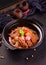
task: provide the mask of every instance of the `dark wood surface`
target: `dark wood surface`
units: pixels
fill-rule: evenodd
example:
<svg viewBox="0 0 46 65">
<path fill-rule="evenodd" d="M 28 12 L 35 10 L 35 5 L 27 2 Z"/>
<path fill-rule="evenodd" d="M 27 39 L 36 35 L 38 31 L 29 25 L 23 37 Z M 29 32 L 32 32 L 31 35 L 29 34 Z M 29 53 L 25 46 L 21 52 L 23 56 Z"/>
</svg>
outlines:
<svg viewBox="0 0 46 65">
<path fill-rule="evenodd" d="M 0 0 L 0 9 L 2 9 L 11 5 L 12 4 L 17 3 L 23 0 Z"/>
<path fill-rule="evenodd" d="M 30 49 L 28 50 L 18 50 L 12 51 L 7 49 L 4 45 L 3 43 L 2 46 L 0 48 L 0 55 L 4 56 L 4 59 L 0 59 L 0 65 L 46 65 L 46 13 L 41 15 L 39 14 L 34 15 L 28 18 L 31 18 L 29 19 L 34 18 L 40 21 L 43 25 L 42 27 L 43 27 L 45 34 L 44 39 L 42 44 L 37 48 L 36 49 L 35 51 Z M 28 57 L 28 61 L 27 59 Z M 33 56 L 33 57 L 32 58 L 32 56 Z"/>
</svg>

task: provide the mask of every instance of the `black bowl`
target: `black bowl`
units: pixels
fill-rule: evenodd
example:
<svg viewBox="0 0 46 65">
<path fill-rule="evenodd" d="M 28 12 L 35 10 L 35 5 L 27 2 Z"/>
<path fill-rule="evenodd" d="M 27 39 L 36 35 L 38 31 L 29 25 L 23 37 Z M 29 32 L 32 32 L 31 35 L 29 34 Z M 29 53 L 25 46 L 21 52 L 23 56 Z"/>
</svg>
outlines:
<svg viewBox="0 0 46 65">
<path fill-rule="evenodd" d="M 3 42 L 5 46 L 12 50 L 18 49 L 14 47 L 9 43 L 8 36 L 9 32 L 10 33 L 12 29 L 19 27 L 25 26 L 34 30 L 38 33 L 39 37 L 39 40 L 36 45 L 30 48 L 31 49 L 33 49 L 37 47 L 42 43 L 44 36 L 44 31 L 42 27 L 40 22 L 34 19 L 17 19 L 19 20 L 14 20 L 10 22 L 4 27 L 2 35 Z"/>
</svg>

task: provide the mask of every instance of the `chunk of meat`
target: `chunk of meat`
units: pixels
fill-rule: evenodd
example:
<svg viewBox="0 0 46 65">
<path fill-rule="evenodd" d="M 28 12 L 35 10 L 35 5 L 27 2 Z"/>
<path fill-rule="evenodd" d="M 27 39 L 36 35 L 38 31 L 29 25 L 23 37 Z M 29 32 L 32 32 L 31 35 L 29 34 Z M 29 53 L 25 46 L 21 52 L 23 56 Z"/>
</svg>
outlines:
<svg viewBox="0 0 46 65">
<path fill-rule="evenodd" d="M 34 45 L 36 44 L 39 39 L 38 35 L 36 34 L 32 34 L 32 39 L 31 39 Z"/>
<path fill-rule="evenodd" d="M 32 41 L 30 40 L 25 41 L 27 42 L 28 46 L 28 47 L 32 47 L 33 45 Z"/>
<path fill-rule="evenodd" d="M 20 37 L 19 36 L 19 41 L 20 45 L 24 48 L 28 48 L 28 46 L 26 42 L 25 43 L 25 39 L 23 39 Z"/>
</svg>

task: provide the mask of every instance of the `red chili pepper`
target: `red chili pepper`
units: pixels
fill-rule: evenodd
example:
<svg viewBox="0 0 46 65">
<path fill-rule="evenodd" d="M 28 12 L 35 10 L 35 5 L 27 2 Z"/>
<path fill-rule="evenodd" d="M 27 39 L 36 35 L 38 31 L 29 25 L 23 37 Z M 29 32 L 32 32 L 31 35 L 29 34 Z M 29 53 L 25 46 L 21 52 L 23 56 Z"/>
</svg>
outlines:
<svg viewBox="0 0 46 65">
<path fill-rule="evenodd" d="M 24 12 L 24 15 L 27 15 L 30 10 L 29 8 L 28 10 Z"/>
<path fill-rule="evenodd" d="M 29 31 L 25 29 L 24 28 L 24 32 L 27 33 Z"/>
</svg>

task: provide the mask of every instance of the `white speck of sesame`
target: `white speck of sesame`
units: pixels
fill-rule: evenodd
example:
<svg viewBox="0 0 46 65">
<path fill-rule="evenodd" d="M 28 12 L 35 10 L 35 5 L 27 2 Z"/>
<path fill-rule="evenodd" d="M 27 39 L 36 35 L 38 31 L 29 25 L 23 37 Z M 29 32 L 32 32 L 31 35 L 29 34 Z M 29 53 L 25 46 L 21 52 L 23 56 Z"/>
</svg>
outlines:
<svg viewBox="0 0 46 65">
<path fill-rule="evenodd" d="M 33 54 L 32 57 L 34 57 Z"/>
<path fill-rule="evenodd" d="M 36 49 L 33 50 L 36 51 Z"/>
<path fill-rule="evenodd" d="M 26 59 L 28 60 L 30 58 L 27 57 Z"/>
</svg>

